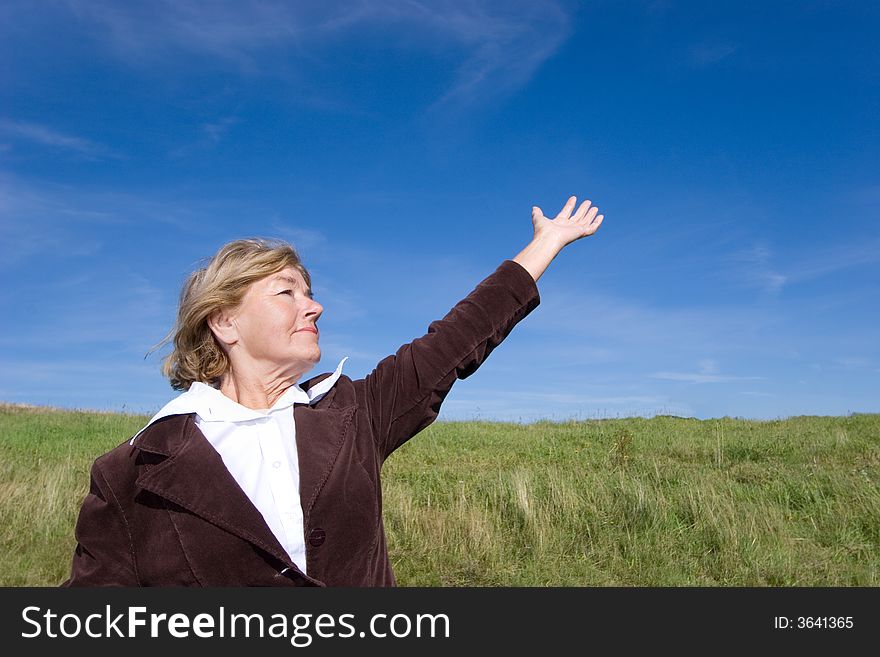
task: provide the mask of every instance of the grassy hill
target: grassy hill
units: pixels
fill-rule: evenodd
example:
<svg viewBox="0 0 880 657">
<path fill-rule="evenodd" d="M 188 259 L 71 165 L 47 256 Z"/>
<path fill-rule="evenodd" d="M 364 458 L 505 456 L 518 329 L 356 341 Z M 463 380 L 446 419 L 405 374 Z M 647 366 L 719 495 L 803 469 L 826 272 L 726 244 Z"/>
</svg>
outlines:
<svg viewBox="0 0 880 657">
<path fill-rule="evenodd" d="M 521 425 L 489 422 L 436 422 L 390 458 L 383 473 L 384 514 L 394 568 L 401 586 L 877 586 L 880 582 L 880 415 L 854 415 L 846 417 L 801 417 L 765 422 L 727 418 L 712 420 L 659 417 Z M 72 530 L 88 484 L 88 468 L 95 457 L 133 435 L 149 419 L 145 416 L 71 411 L 0 405 L 0 586 L 53 586 L 66 579 L 75 542 Z"/>
</svg>

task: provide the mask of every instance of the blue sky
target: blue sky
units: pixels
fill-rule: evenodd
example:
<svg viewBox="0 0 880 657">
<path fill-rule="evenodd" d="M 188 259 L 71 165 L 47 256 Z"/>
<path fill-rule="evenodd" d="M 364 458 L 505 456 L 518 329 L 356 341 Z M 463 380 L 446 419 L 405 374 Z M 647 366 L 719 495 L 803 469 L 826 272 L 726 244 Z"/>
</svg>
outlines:
<svg viewBox="0 0 880 657">
<path fill-rule="evenodd" d="M 873 2 L 314 2 L 111 2 L 6 0 L 0 17 L 0 401 L 153 413 L 175 394 L 158 372 L 162 351 L 144 357 L 172 326 L 179 287 L 187 274 L 228 240 L 248 236 L 285 237 L 300 250 L 322 305 L 322 361 L 312 374 L 331 370 L 347 354 L 346 374 L 362 378 L 382 358 L 418 335 L 531 238 L 531 205 L 555 215 L 569 194 L 593 200 L 607 218 L 598 234 L 568 246 L 539 281 L 542 303 L 472 377 L 455 385 L 440 419 L 561 420 L 663 414 L 768 418 L 880 411 L 880 50 L 876 46 L 880 9 Z"/>
</svg>

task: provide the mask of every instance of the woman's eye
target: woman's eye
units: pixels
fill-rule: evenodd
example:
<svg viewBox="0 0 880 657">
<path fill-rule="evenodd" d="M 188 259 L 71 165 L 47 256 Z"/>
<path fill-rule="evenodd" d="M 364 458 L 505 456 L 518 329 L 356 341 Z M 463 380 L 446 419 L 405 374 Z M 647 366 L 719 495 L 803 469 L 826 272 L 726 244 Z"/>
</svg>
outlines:
<svg viewBox="0 0 880 657">
<path fill-rule="evenodd" d="M 283 291 L 278 294 L 287 294 L 292 295 L 292 290 L 283 290 Z"/>
</svg>

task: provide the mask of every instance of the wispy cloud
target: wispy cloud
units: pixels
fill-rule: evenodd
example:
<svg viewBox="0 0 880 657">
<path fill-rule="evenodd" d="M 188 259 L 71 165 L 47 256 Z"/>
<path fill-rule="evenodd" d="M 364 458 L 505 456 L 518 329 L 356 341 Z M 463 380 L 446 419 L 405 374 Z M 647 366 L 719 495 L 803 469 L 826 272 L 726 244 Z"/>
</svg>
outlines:
<svg viewBox="0 0 880 657">
<path fill-rule="evenodd" d="M 692 46 L 689 52 L 689 61 L 691 65 L 700 68 L 706 68 L 726 58 L 738 50 L 738 45 L 729 43 L 706 42 Z"/>
<path fill-rule="evenodd" d="M 94 255 L 102 247 L 102 240 L 96 237 L 81 235 L 75 238 L 74 233 L 64 224 L 69 217 L 104 220 L 100 213 L 95 216 L 77 214 L 77 208 L 73 207 L 52 193 L 8 176 L 0 176 L 0 267 L 7 267 L 26 260 L 36 254 L 55 257 L 73 257 Z"/>
<path fill-rule="evenodd" d="M 718 372 L 718 367 L 716 362 L 712 359 L 704 359 L 699 362 L 699 368 L 701 373 L 706 374 L 714 374 Z"/>
<path fill-rule="evenodd" d="M 36 255 L 63 259 L 95 255 L 107 242 L 127 230 L 148 228 L 153 226 L 181 231 L 186 237 L 204 236 L 204 223 L 217 212 L 211 201 L 162 198 L 114 191 L 96 190 L 80 186 L 60 184 L 0 173 L 0 267 L 14 265 Z"/>
<path fill-rule="evenodd" d="M 295 44 L 307 38 L 309 29 L 321 33 L 332 20 L 311 21 L 299 3 L 259 2 L 252 0 L 221 0 L 216 2 L 160 0 L 152 3 L 119 3 L 108 0 L 68 0 L 67 5 L 80 20 L 103 29 L 107 37 L 106 41 L 116 54 L 134 64 L 170 59 L 182 52 L 202 54 L 249 69 L 255 66 L 254 55 L 281 42 Z"/>
<path fill-rule="evenodd" d="M 777 295 L 783 288 L 790 278 L 775 269 L 772 263 L 772 253 L 769 247 L 762 245 L 756 245 L 748 249 L 740 251 L 728 257 L 728 261 L 734 265 L 740 283 L 747 287 L 757 288 L 766 294 Z"/>
<path fill-rule="evenodd" d="M 547 419 L 554 421 L 642 416 L 649 417 L 661 414 L 685 416 L 694 416 L 693 409 L 687 404 L 677 403 L 662 395 L 634 395 L 604 396 L 574 395 L 473 387 L 465 383 L 458 383 L 441 409 L 440 420 L 464 420 L 479 419 L 520 422 L 526 422 Z"/>
<path fill-rule="evenodd" d="M 650 378 L 654 379 L 676 381 L 699 384 L 708 383 L 721 383 L 752 380 L 762 380 L 766 377 L 756 376 L 730 376 L 720 374 L 717 362 L 713 359 L 701 359 L 698 364 L 699 372 L 658 372 L 650 375 Z"/>
<path fill-rule="evenodd" d="M 819 249 L 790 253 L 778 254 L 765 244 L 758 244 L 725 257 L 730 274 L 743 287 L 756 288 L 767 295 L 776 296 L 786 287 L 811 281 L 848 269 L 880 264 L 880 238 L 869 237 L 856 243 L 823 245 Z"/>
<path fill-rule="evenodd" d="M 77 350 L 86 345 L 101 345 L 105 354 L 110 350 L 120 350 L 143 355 L 150 346 L 159 342 L 168 329 L 174 313 L 173 296 L 142 275 L 117 265 L 103 265 L 68 280 L 59 272 L 43 273 L 37 280 L 19 284 L 18 299 L 13 299 L 6 311 L 33 298 L 57 297 L 50 308 L 35 307 L 28 321 L 18 317 L 9 319 L 6 326 L 18 329 L 9 337 L 0 337 L 0 346 L 8 348 Z"/>
<path fill-rule="evenodd" d="M 788 277 L 793 284 L 813 280 L 843 270 L 880 263 L 880 237 L 868 237 L 856 243 L 823 245 L 819 251 L 808 254 L 794 262 Z"/>
<path fill-rule="evenodd" d="M 413 18 L 420 18 L 428 24 L 430 31 L 450 35 L 467 47 L 467 54 L 448 89 L 432 106 L 431 110 L 468 106 L 486 95 L 501 96 L 523 86 L 546 60 L 550 58 L 571 35 L 570 18 L 561 5 L 553 2 L 531 3 L 506 3 L 491 5 L 483 3 L 455 3 L 417 5 L 422 12 L 412 14 Z"/>
<path fill-rule="evenodd" d="M 271 222 L 272 229 L 274 234 L 289 241 L 302 255 L 309 250 L 314 249 L 327 243 L 327 238 L 319 231 L 313 229 L 290 225 L 286 222 L 277 218 Z"/>
<path fill-rule="evenodd" d="M 194 53 L 234 65 L 244 73 L 275 73 L 281 60 L 285 66 L 310 57 L 314 45 L 325 47 L 344 43 L 354 31 L 378 30 L 398 48 L 409 48 L 451 55 L 458 61 L 448 85 L 435 100 L 433 109 L 465 106 L 515 90 L 527 82 L 542 63 L 552 56 L 571 34 L 570 17 L 561 2 L 491 2 L 483 0 L 446 0 L 439 3 L 415 0 L 392 0 L 388 2 L 328 2 L 317 5 L 266 0 L 228 0 L 216 2 L 177 2 L 165 0 L 146 6 L 105 1 L 68 0 L 68 6 L 79 19 L 104 30 L 114 52 L 136 66 L 146 61 L 172 60 L 179 51 Z"/>
<path fill-rule="evenodd" d="M 232 126 L 239 122 L 239 118 L 232 116 L 228 116 L 220 119 L 214 122 L 209 122 L 202 125 L 202 131 L 208 138 L 212 142 L 216 144 L 222 139 Z"/>
<path fill-rule="evenodd" d="M 847 356 L 845 357 L 841 357 L 833 358 L 831 362 L 837 366 L 846 369 L 861 369 L 870 367 L 873 361 L 869 358 L 860 356 Z"/>
<path fill-rule="evenodd" d="M 5 330 L 0 340 L 4 363 L 0 363 L 0 396 L 5 399 L 93 408 L 131 408 L 135 405 L 146 408 L 157 406 L 171 391 L 159 372 L 160 354 L 145 359 L 146 352 L 164 336 L 173 318 L 173 296 L 145 276 L 131 271 L 127 265 L 92 260 L 89 269 L 70 275 L 70 270 L 56 270 L 41 266 L 34 276 L 20 281 L 14 290 L 0 299 L 0 313 L 5 319 Z"/>
<path fill-rule="evenodd" d="M 60 150 L 71 152 L 90 159 L 95 159 L 119 156 L 103 145 L 88 139 L 61 133 L 47 126 L 39 124 L 5 119 L 0 119 L 0 134 L 15 140 L 21 140 Z"/>
<path fill-rule="evenodd" d="M 235 116 L 226 116 L 213 121 L 205 122 L 198 126 L 198 132 L 194 139 L 190 142 L 176 147 L 169 152 L 169 156 L 173 158 L 184 157 L 198 151 L 209 149 L 215 147 L 223 140 L 234 125 L 240 122 L 239 118 Z"/>
<path fill-rule="evenodd" d="M 586 406 L 629 405 L 661 404 L 667 400 L 663 397 L 652 395 L 629 395 L 599 396 L 571 393 L 509 390 L 492 390 L 487 392 L 485 396 L 511 400 L 532 400 L 543 403 L 552 404 L 574 404 Z"/>
<path fill-rule="evenodd" d="M 117 359 L 99 360 L 95 358 L 64 357 L 49 359 L 37 356 L 20 358 L 11 357 L 0 360 L 0 399 L 7 402 L 23 402 L 40 405 L 61 406 L 79 409 L 152 414 L 166 402 L 171 389 L 167 382 L 158 377 L 156 363 L 140 361 L 122 362 Z"/>
<path fill-rule="evenodd" d="M 341 358 L 347 357 L 351 359 L 346 363 L 345 372 L 348 376 L 352 376 L 355 370 L 366 368 L 369 372 L 382 359 L 390 354 L 363 350 L 357 343 L 356 336 L 350 336 L 337 333 L 331 339 L 322 338 L 320 343 L 322 354 L 321 366 L 315 371 L 327 371 L 335 368 Z"/>
<path fill-rule="evenodd" d="M 753 380 L 762 380 L 766 377 L 749 376 L 745 377 L 735 376 L 726 376 L 718 374 L 690 373 L 666 372 L 658 372 L 650 375 L 650 378 L 662 380 L 677 381 L 696 384 L 729 382 Z"/>
<path fill-rule="evenodd" d="M 543 290 L 541 308 L 529 322 L 528 330 L 540 332 L 558 341 L 629 354 L 650 350 L 654 355 L 690 362 L 705 358 L 703 354 L 754 348 L 781 320 L 781 316 L 775 309 L 719 303 L 684 306 L 670 306 L 639 299 L 559 287 Z"/>
</svg>

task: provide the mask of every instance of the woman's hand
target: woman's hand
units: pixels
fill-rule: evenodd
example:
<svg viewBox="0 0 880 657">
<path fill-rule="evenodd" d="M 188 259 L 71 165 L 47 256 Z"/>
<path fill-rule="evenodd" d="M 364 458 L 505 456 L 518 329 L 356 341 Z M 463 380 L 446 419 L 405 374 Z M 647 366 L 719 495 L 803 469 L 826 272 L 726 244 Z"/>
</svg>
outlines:
<svg viewBox="0 0 880 657">
<path fill-rule="evenodd" d="M 552 220 L 546 218 L 540 208 L 532 207 L 532 220 L 534 228 L 534 239 L 513 260 L 525 268 L 536 282 L 550 263 L 567 244 L 595 233 L 603 221 L 604 215 L 597 215 L 598 207 L 592 207 L 589 200 L 584 201 L 572 216 L 577 199 L 572 195 L 559 214 Z"/>
<path fill-rule="evenodd" d="M 532 207 L 532 220 L 534 228 L 535 239 L 546 239 L 558 244 L 560 249 L 572 242 L 595 233 L 603 222 L 604 215 L 598 215 L 598 208 L 591 205 L 591 201 L 587 200 L 583 201 L 574 214 L 572 214 L 577 200 L 575 196 L 571 196 L 558 215 L 553 220 L 546 218 L 539 207 Z"/>
</svg>

